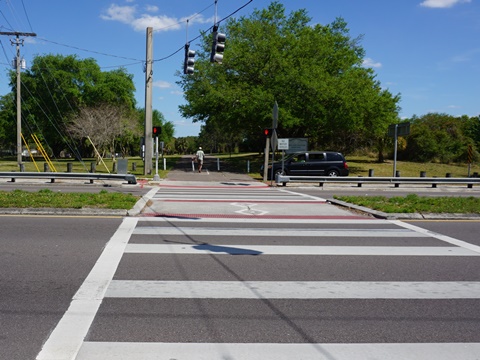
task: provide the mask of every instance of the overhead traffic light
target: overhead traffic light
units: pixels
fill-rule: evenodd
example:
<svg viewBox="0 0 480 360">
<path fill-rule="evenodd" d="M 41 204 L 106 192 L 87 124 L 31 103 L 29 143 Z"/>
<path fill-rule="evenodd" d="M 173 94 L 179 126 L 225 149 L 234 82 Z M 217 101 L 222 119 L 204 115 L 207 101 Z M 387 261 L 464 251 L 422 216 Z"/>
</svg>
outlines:
<svg viewBox="0 0 480 360">
<path fill-rule="evenodd" d="M 195 51 L 189 49 L 190 44 L 186 43 L 188 44 L 185 44 L 185 50 L 184 69 L 184 74 L 188 74 L 190 75 L 194 73 L 194 68 L 195 58 L 194 60 L 195 55 Z"/>
<path fill-rule="evenodd" d="M 213 30 L 212 34 L 213 40 L 210 61 L 213 63 L 217 63 L 221 64 L 223 60 L 223 54 L 225 47 L 226 35 L 218 32 L 218 27 L 216 24 L 213 28 Z"/>
<path fill-rule="evenodd" d="M 161 133 L 161 127 L 159 126 L 153 126 L 152 129 L 152 133 L 153 137 L 158 137 Z"/>
<path fill-rule="evenodd" d="M 272 136 L 273 132 L 274 129 L 270 128 L 265 128 L 264 131 L 264 136 L 267 138 Z"/>
</svg>

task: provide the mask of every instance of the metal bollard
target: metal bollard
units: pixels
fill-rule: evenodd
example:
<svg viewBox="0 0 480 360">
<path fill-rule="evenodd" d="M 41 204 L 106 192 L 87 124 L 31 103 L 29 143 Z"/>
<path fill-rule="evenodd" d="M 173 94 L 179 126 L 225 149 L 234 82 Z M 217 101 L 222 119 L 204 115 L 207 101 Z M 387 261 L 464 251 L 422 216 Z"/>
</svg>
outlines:
<svg viewBox="0 0 480 360">
<path fill-rule="evenodd" d="M 67 163 L 67 172 L 70 173 L 72 172 L 73 168 L 73 164 L 71 163 Z"/>
<path fill-rule="evenodd" d="M 370 177 L 374 177 L 374 169 L 369 169 L 368 175 L 369 174 L 368 176 Z"/>
<path fill-rule="evenodd" d="M 91 162 L 90 174 L 91 173 L 95 173 L 96 171 L 96 164 L 95 162 Z"/>
</svg>

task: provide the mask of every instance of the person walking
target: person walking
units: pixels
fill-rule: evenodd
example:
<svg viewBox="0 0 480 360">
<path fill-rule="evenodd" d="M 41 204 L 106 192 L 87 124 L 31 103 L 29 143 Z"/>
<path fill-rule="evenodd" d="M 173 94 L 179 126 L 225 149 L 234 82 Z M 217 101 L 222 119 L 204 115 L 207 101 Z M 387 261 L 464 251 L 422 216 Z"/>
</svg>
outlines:
<svg viewBox="0 0 480 360">
<path fill-rule="evenodd" d="M 205 155 L 202 149 L 202 147 L 199 147 L 197 152 L 196 153 L 196 157 L 198 164 L 198 172 L 200 173 L 202 170 L 203 163 Z"/>
</svg>

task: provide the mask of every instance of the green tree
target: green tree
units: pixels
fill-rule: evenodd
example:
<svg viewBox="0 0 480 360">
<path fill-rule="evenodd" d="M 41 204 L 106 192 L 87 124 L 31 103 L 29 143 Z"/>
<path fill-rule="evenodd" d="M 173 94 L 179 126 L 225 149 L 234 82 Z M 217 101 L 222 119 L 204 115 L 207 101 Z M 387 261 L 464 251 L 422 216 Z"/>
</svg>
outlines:
<svg viewBox="0 0 480 360">
<path fill-rule="evenodd" d="M 33 59 L 32 66 L 22 74 L 22 107 L 23 131 L 27 136 L 31 133 L 36 133 L 46 144 L 53 154 L 57 154 L 67 146 L 72 151 L 76 146 L 66 135 L 66 128 L 72 118 L 76 116 L 81 109 L 97 106 L 101 104 L 110 104 L 133 110 L 135 106 L 133 75 L 128 74 L 124 69 L 103 72 L 94 59 L 79 59 L 74 55 L 51 55 L 38 56 Z M 12 94 L 16 92 L 15 74 L 12 70 L 11 75 Z M 10 119 L 12 112 L 16 111 L 14 105 L 9 103 L 6 116 Z M 3 97 L 2 102 L 6 102 L 13 95 L 9 94 Z"/>
<path fill-rule="evenodd" d="M 287 17 L 283 4 L 275 1 L 266 9 L 254 11 L 250 17 L 229 20 L 223 30 L 228 36 L 223 64 L 212 66 L 209 61 L 211 36 L 204 36 L 194 75 L 184 75 L 178 83 L 183 88 L 187 104 L 179 107 L 183 116 L 205 123 L 203 138 L 210 134 L 213 142 L 234 145 L 245 143 L 257 144 L 257 149 L 263 145 L 262 129 L 272 125 L 272 106 L 276 100 L 280 107 L 278 132 L 281 137 L 308 137 L 311 148 L 329 148 L 347 151 L 375 139 L 377 145 L 383 143 L 388 126 L 397 120 L 399 98 L 382 89 L 372 70 L 363 67 L 364 49 L 359 45 L 361 38 L 352 39 L 344 19 L 336 19 L 332 24 L 311 26 L 306 10 L 294 11 Z"/>
<path fill-rule="evenodd" d="M 446 114 L 430 113 L 420 117 L 413 117 L 411 120 L 411 134 L 406 138 L 407 142 L 405 150 L 400 153 L 400 156 L 408 160 L 425 162 L 436 161 L 443 163 L 460 162 L 467 162 L 468 145 L 473 145 L 475 141 L 466 135 L 467 124 L 468 117 L 456 117 Z"/>
</svg>

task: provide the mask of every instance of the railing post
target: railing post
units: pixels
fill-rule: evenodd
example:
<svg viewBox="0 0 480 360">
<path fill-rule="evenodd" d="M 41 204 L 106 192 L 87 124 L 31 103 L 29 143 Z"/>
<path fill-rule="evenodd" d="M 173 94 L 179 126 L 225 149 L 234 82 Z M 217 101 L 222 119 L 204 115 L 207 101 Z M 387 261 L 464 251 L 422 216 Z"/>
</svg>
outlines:
<svg viewBox="0 0 480 360">
<path fill-rule="evenodd" d="M 67 163 L 67 172 L 70 173 L 71 173 L 73 168 L 73 164 L 71 163 Z"/>
<path fill-rule="evenodd" d="M 96 162 L 91 162 L 90 173 L 95 173 L 96 171 Z"/>
<path fill-rule="evenodd" d="M 426 177 L 426 171 L 420 171 L 420 177 Z"/>
<path fill-rule="evenodd" d="M 395 177 L 400 177 L 400 171 L 396 170 L 398 171 L 395 171 Z M 400 184 L 399 183 L 395 183 L 395 187 L 398 188 Z"/>
<path fill-rule="evenodd" d="M 49 172 L 49 167 L 47 163 L 44 163 L 44 172 Z"/>
<path fill-rule="evenodd" d="M 373 177 L 374 175 L 374 169 L 369 169 L 368 175 L 369 177 Z"/>
</svg>

